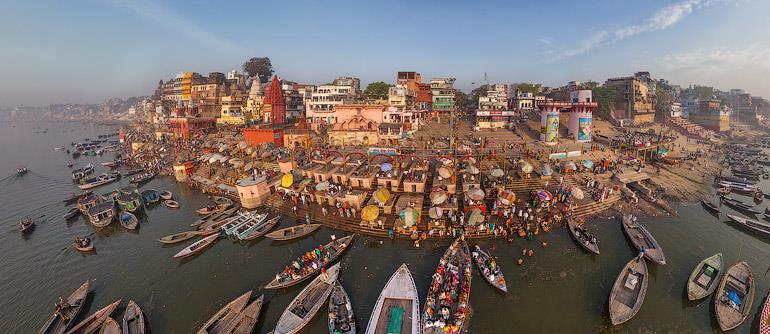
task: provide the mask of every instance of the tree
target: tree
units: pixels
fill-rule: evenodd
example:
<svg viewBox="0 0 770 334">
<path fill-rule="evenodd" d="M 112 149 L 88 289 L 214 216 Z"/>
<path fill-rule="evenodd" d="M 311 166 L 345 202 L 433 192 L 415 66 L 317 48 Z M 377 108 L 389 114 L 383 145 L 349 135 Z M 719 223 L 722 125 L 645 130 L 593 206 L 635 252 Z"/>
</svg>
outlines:
<svg viewBox="0 0 770 334">
<path fill-rule="evenodd" d="M 259 77 L 260 82 L 264 83 L 268 82 L 274 72 L 272 66 L 271 61 L 269 57 L 253 57 L 244 63 L 242 68 L 244 72 L 248 73 L 249 77 Z"/>
<path fill-rule="evenodd" d="M 365 97 L 372 99 L 387 99 L 389 89 L 391 86 L 384 82 L 380 81 L 378 82 L 374 82 L 369 84 L 366 88 L 364 92 Z"/>
<path fill-rule="evenodd" d="M 480 96 L 486 96 L 488 89 L 488 85 L 486 84 L 482 84 L 482 85 L 472 90 L 468 98 L 468 103 L 473 104 L 478 107 L 478 103 Z"/>
<path fill-rule="evenodd" d="M 538 94 L 540 86 L 539 84 L 521 83 L 516 86 L 516 87 L 519 92 L 526 92 L 534 94 Z"/>
<path fill-rule="evenodd" d="M 594 100 L 598 105 L 598 110 L 600 114 L 607 118 L 611 118 L 611 115 L 614 110 L 617 94 L 615 90 L 603 87 L 595 87 L 592 91 L 592 95 Z"/>
<path fill-rule="evenodd" d="M 469 107 L 473 106 L 468 104 L 473 102 L 468 99 L 468 98 L 467 94 L 466 94 L 461 91 L 457 90 L 455 93 L 454 97 L 455 103 L 455 107 L 459 110 L 466 111 Z"/>
</svg>

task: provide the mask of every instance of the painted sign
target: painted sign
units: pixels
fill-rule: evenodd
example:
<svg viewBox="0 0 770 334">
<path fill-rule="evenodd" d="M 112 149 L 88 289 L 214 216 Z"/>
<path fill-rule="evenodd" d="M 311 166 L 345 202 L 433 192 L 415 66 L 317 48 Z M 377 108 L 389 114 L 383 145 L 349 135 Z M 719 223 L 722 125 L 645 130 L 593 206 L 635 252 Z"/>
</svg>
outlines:
<svg viewBox="0 0 770 334">
<path fill-rule="evenodd" d="M 554 143 L 557 141 L 558 137 L 559 117 L 561 116 L 557 113 L 552 114 L 548 114 L 546 119 L 545 136 L 545 143 Z"/>
<path fill-rule="evenodd" d="M 513 111 L 510 111 L 495 110 L 491 111 L 477 111 L 476 114 L 478 116 L 515 116 L 517 112 Z"/>
<path fill-rule="evenodd" d="M 591 128 L 592 124 L 592 118 L 588 117 L 581 117 L 578 121 L 579 126 L 577 136 L 577 140 L 587 140 L 585 141 L 591 140 L 592 130 Z"/>
<path fill-rule="evenodd" d="M 577 150 L 573 151 L 568 151 L 566 154 L 567 157 L 576 157 L 581 155 L 581 151 L 580 150 Z"/>
<path fill-rule="evenodd" d="M 567 153 L 565 152 L 558 152 L 560 153 L 555 153 L 549 154 L 549 158 L 550 160 L 563 159 L 567 157 Z"/>
<path fill-rule="evenodd" d="M 369 148 L 368 150 L 368 154 L 373 155 L 382 155 L 395 156 L 400 154 L 399 150 L 395 148 Z"/>
</svg>

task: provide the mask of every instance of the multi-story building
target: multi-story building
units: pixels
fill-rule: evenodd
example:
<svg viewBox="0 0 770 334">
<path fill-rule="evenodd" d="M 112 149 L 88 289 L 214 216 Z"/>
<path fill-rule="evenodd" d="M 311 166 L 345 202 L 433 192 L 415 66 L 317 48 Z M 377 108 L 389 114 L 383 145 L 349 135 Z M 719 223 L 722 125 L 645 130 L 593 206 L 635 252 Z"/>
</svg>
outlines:
<svg viewBox="0 0 770 334">
<path fill-rule="evenodd" d="M 244 101 L 241 97 L 235 96 L 223 96 L 221 99 L 221 111 L 220 116 L 217 120 L 217 124 L 229 124 L 242 125 L 251 121 L 252 117 L 251 112 L 247 111 L 245 107 Z"/>
<path fill-rule="evenodd" d="M 434 78 L 430 81 L 432 97 L 432 111 L 441 112 L 446 112 L 455 110 L 455 95 L 456 91 L 453 85 L 456 80 L 455 78 Z"/>
<path fill-rule="evenodd" d="M 630 119 L 636 125 L 654 122 L 655 111 L 654 104 L 655 99 L 654 90 L 651 90 L 653 85 L 650 81 L 648 72 L 639 72 L 634 75 L 635 76 L 609 79 L 605 82 L 604 87 L 617 91 L 617 97 L 615 103 L 615 116 L 624 119 Z"/>
<path fill-rule="evenodd" d="M 533 93 L 529 92 L 517 92 L 516 97 L 511 100 L 512 109 L 519 111 L 531 111 L 537 108 L 537 103 L 536 97 Z"/>
<path fill-rule="evenodd" d="M 306 118 L 309 122 L 314 123 L 325 122 L 332 125 L 338 121 L 334 114 L 335 106 L 352 103 L 356 102 L 361 97 L 360 84 L 360 80 L 356 78 L 344 77 L 339 77 L 330 85 L 320 85 L 314 88 L 310 94 L 310 97 L 306 97 L 304 102 Z"/>
<path fill-rule="evenodd" d="M 397 71 L 396 85 L 401 85 L 405 87 L 413 92 L 418 92 L 418 85 L 422 84 L 421 77 L 420 73 L 416 72 L 406 71 Z"/>
<path fill-rule="evenodd" d="M 424 112 L 428 112 L 432 110 L 432 94 L 431 85 L 427 83 L 421 83 L 417 85 L 416 98 L 417 105 L 416 107 L 419 111 Z"/>
<path fill-rule="evenodd" d="M 729 130 L 729 111 L 721 107 L 721 100 L 715 99 L 709 99 L 707 100 L 702 100 L 698 101 L 697 112 L 689 114 L 689 119 L 705 128 L 720 132 Z"/>
<path fill-rule="evenodd" d="M 192 72 L 184 72 L 179 74 L 174 78 L 164 83 L 162 88 L 163 94 L 162 99 L 168 101 L 187 103 L 191 102 L 193 84 L 199 83 L 203 79 L 198 73 Z"/>
<path fill-rule="evenodd" d="M 304 95 L 299 92 L 298 87 L 305 87 L 295 82 L 290 81 L 281 79 L 281 83 L 285 98 L 286 106 L 286 113 L 287 119 L 298 119 L 304 117 Z"/>
<path fill-rule="evenodd" d="M 411 110 L 415 108 L 416 104 L 416 96 L 415 91 L 408 88 L 407 84 L 398 84 L 394 87 L 389 87 L 388 96 L 388 106 L 401 110 Z"/>
<path fill-rule="evenodd" d="M 221 110 L 221 97 L 226 95 L 225 78 L 225 74 L 218 72 L 210 72 L 208 77 L 202 78 L 198 82 L 194 82 L 191 88 L 191 101 L 193 105 L 197 107 L 200 115 L 204 117 L 219 117 Z"/>
<path fill-rule="evenodd" d="M 485 93 L 479 96 L 478 109 L 481 110 L 509 110 L 509 84 L 491 84 L 493 85 L 488 85 Z"/>
</svg>

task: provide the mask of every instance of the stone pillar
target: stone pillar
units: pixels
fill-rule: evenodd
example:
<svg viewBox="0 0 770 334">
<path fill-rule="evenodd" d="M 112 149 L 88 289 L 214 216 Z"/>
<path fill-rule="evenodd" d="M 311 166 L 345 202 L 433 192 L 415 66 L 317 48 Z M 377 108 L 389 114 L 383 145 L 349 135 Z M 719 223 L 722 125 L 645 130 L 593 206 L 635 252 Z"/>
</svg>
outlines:
<svg viewBox="0 0 770 334">
<path fill-rule="evenodd" d="M 544 144 L 550 146 L 554 146 L 558 144 L 559 122 L 560 115 L 558 106 L 544 105 L 541 110 L 541 119 L 540 123 L 541 127 L 540 136 L 540 141 Z"/>
<path fill-rule="evenodd" d="M 246 177 L 246 178 L 239 180 L 236 185 L 236 189 L 238 193 L 239 199 L 243 208 L 249 209 L 253 209 L 263 204 L 269 195 L 269 190 L 265 177 L 258 177 L 255 179 L 251 177 Z"/>
<path fill-rule="evenodd" d="M 578 142 L 590 142 L 592 138 L 592 108 L 580 105 L 574 106 L 569 114 L 568 131 L 570 136 Z"/>
</svg>

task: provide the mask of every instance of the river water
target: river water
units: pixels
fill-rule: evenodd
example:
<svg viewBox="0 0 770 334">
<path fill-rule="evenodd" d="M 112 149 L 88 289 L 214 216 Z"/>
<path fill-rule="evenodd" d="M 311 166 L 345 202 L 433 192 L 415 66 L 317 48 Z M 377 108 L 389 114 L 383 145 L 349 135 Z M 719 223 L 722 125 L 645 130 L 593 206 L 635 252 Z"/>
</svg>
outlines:
<svg viewBox="0 0 770 334">
<path fill-rule="evenodd" d="M 134 299 L 143 308 L 153 333 L 192 333 L 222 305 L 250 289 L 260 292 L 263 285 L 296 256 L 328 240 L 333 231 L 324 228 L 304 240 L 280 243 L 263 240 L 242 244 L 223 238 L 200 256 L 181 262 L 170 257 L 184 246 L 162 247 L 157 238 L 187 229 L 197 216 L 193 210 L 206 204 L 206 197 L 169 178 L 156 178 L 142 188 L 170 189 L 183 208 L 171 211 L 162 205 L 148 208 L 137 232 L 128 232 L 115 223 L 93 237 L 97 253 L 83 256 L 70 246 L 73 236 L 94 233 L 83 217 L 66 223 L 61 217 L 68 209 L 60 202 L 78 189 L 69 181 L 68 154 L 52 150 L 56 146 L 69 146 L 70 142 L 114 131 L 116 128 L 82 123 L 0 123 L 0 301 L 0 333 L 29 333 L 37 330 L 49 315 L 58 296 L 68 294 L 87 279 L 92 279 L 92 294 L 84 311 L 90 313 L 121 297 L 125 301 L 113 317 L 120 317 L 127 300 Z M 676 205 L 680 217 L 640 218 L 662 245 L 669 263 L 664 266 L 649 265 L 652 277 L 643 307 L 631 321 L 618 327 L 610 327 L 607 308 L 609 291 L 618 272 L 636 252 L 624 236 L 617 218 L 591 220 L 588 226 L 597 233 L 602 253 L 598 256 L 590 255 L 575 245 L 564 228 L 541 235 L 538 241 L 515 240 L 512 244 L 499 240 L 480 241 L 498 260 L 508 282 L 509 294 L 500 295 L 475 274 L 470 301 L 474 311 L 470 325 L 471 333 L 611 333 L 634 332 L 701 333 L 718 331 L 711 297 L 694 304 L 686 300 L 685 283 L 693 267 L 703 258 L 722 251 L 728 266 L 742 259 L 750 263 L 759 284 L 749 319 L 735 332 L 746 333 L 757 331 L 759 313 L 770 285 L 763 275 L 768 266 L 769 240 L 751 233 L 710 215 L 695 202 Z M 351 297 L 360 328 L 365 324 L 381 288 L 400 264 L 406 262 L 413 273 L 423 303 L 432 272 L 449 241 L 428 241 L 416 250 L 409 241 L 392 241 L 360 236 L 342 259 L 341 281 Z M 264 291 L 267 301 L 255 333 L 268 333 L 275 325 L 282 311 L 305 284 L 278 291 Z M 42 218 L 33 233 L 22 237 L 15 222 L 26 215 Z M 325 306 L 302 333 L 326 333 Z M 110 152 L 103 157 L 82 157 L 76 160 L 80 167 L 92 161 L 101 173 L 99 162 L 111 160 Z M 514 263 L 523 247 L 535 248 L 535 255 L 519 267 Z M 15 168 L 25 164 L 32 170 L 26 176 L 14 176 Z M 118 184 L 96 188 L 99 194 L 127 184 L 127 179 Z M 548 240 L 548 248 L 540 247 L 540 240 Z M 770 183 L 764 182 L 764 191 L 770 190 Z M 733 194 L 747 202 L 751 199 Z"/>
</svg>

